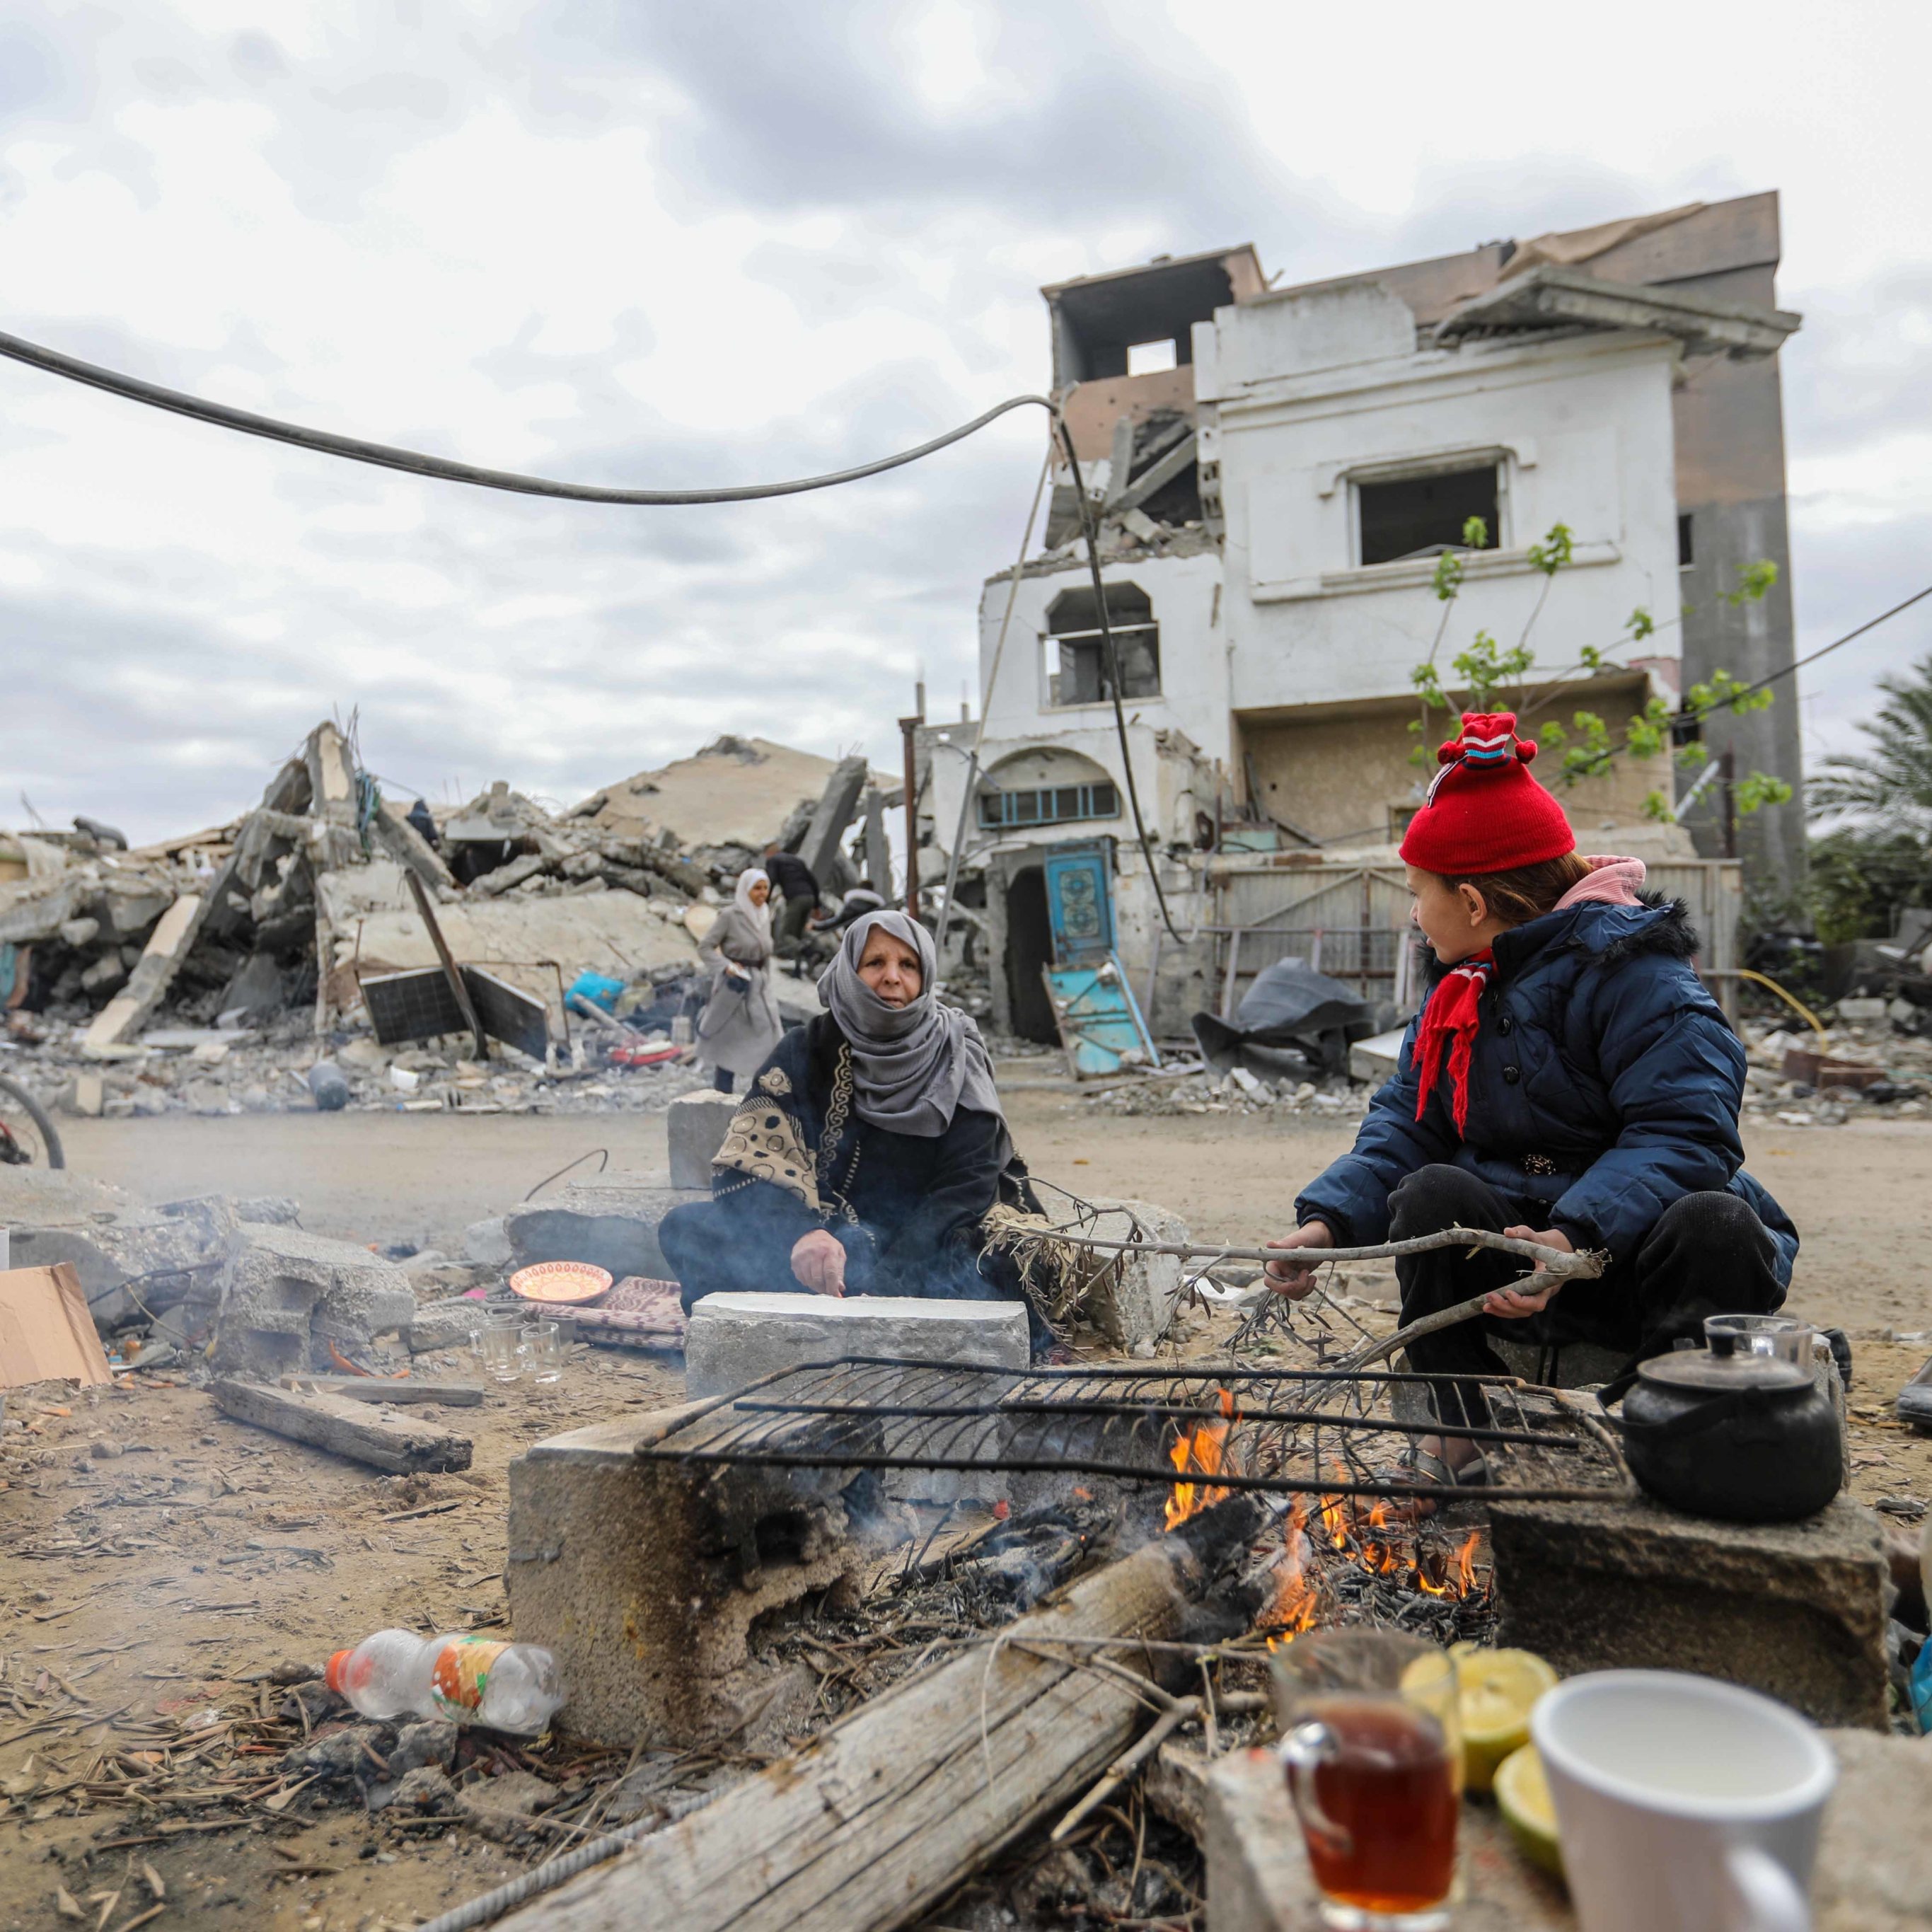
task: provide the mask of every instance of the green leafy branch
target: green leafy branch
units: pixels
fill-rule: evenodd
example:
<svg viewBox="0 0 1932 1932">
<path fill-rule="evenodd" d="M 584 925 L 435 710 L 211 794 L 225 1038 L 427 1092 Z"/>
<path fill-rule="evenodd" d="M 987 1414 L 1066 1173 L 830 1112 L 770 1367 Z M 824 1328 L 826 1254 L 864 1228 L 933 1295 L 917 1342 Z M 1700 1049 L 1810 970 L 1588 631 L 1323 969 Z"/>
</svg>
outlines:
<svg viewBox="0 0 1932 1932">
<path fill-rule="evenodd" d="M 1705 755 L 1696 740 L 1707 718 L 1722 710 L 1743 713 L 1763 710 L 1774 701 L 1770 689 L 1755 689 L 1721 668 L 1708 680 L 1692 685 L 1675 714 L 1661 698 L 1653 696 L 1616 739 L 1599 712 L 1575 710 L 1568 726 L 1552 717 L 1538 727 L 1544 746 L 1560 754 L 1562 778 L 1567 786 L 1608 771 L 1621 754 L 1647 760 L 1669 750 L 1675 737 L 1678 762 L 1694 764 Z M 1418 742 L 1410 752 L 1411 763 L 1426 766 L 1430 755 L 1424 740 L 1432 711 L 1451 712 L 1450 691 L 1466 692 L 1470 710 L 1493 710 L 1496 696 L 1512 684 L 1522 687 L 1536 660 L 1528 640 L 1556 574 L 1574 560 L 1574 534 L 1561 522 L 1526 554 L 1545 581 L 1519 643 L 1505 651 L 1486 631 L 1478 630 L 1469 646 L 1450 661 L 1453 681 L 1446 688 L 1435 664 L 1450 609 L 1464 579 L 1460 554 L 1446 550 L 1438 560 L 1432 586 L 1445 610 L 1428 659 L 1412 671 L 1412 682 L 1421 698 L 1421 715 L 1407 728 Z M 1792 797 L 1792 787 L 1783 779 L 1754 770 L 1733 787 L 1736 809 L 1745 814 Z M 1741 568 L 1737 588 L 1724 596 L 1734 606 L 1762 600 L 1778 580 L 1776 564 L 1763 559 Z M 1658 628 L 1650 611 L 1638 605 L 1626 622 L 1625 636 L 1610 649 L 1652 637 Z M 1586 646 L 1579 652 L 1582 668 L 1594 674 L 1618 668 L 1601 648 Z M 1668 821 L 1676 816 L 1670 799 L 1654 790 L 1645 800 L 1646 815 Z M 1463 532 L 1469 548 L 1484 547 L 1488 534 L 1483 519 L 1472 518 Z"/>
</svg>

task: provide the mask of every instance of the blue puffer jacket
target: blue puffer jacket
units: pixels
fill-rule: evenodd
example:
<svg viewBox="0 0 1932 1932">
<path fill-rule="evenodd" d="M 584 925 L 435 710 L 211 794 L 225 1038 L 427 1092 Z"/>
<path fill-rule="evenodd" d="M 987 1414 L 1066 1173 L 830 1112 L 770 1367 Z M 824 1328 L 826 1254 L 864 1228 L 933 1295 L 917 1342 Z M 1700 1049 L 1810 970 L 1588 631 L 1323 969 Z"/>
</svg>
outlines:
<svg viewBox="0 0 1932 1932">
<path fill-rule="evenodd" d="M 1298 1220 L 1327 1220 L 1342 1244 L 1372 1244 L 1387 1237 L 1389 1192 L 1407 1174 L 1430 1163 L 1454 1163 L 1515 1198 L 1547 1204 L 1543 1225 L 1561 1229 L 1578 1248 L 1606 1248 L 1616 1262 L 1627 1261 L 1672 1202 L 1694 1191 L 1727 1190 L 1750 1204 L 1774 1238 L 1780 1280 L 1787 1285 L 1798 1243 L 1793 1225 L 1767 1191 L 1743 1170 L 1738 1120 L 1747 1063 L 1744 1048 L 1689 964 L 1697 944 L 1681 902 L 1629 906 L 1588 902 L 1550 914 L 1502 934 L 1494 946 L 1497 970 L 1484 994 L 1468 1080 L 1468 1140 L 1458 1137 L 1449 1109 L 1446 1072 L 1418 1120 L 1414 1021 L 1404 1039 L 1397 1072 L 1374 1096 L 1352 1152 L 1329 1167 L 1297 1201 Z"/>
</svg>

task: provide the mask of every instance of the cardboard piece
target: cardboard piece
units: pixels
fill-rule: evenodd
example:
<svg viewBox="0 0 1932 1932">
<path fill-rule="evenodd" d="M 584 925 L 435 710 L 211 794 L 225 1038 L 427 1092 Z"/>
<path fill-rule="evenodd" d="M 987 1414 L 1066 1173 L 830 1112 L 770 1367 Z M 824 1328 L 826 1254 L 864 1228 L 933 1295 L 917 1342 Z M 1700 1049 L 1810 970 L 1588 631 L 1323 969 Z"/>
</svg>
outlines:
<svg viewBox="0 0 1932 1932">
<path fill-rule="evenodd" d="M 84 1386 L 110 1384 L 111 1373 L 77 1274 L 70 1263 L 0 1271 L 0 1388 L 15 1388 L 50 1379 L 68 1379 Z"/>
</svg>

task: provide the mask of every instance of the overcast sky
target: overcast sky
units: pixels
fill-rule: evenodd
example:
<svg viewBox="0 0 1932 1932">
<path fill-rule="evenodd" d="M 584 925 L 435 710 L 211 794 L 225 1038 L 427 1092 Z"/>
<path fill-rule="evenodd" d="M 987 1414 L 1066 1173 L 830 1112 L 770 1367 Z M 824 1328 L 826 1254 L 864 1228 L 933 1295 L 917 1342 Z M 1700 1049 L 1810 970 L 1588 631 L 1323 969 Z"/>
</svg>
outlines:
<svg viewBox="0 0 1932 1932">
<path fill-rule="evenodd" d="M 0 328 L 242 406 L 493 466 L 646 488 L 760 480 L 836 467 L 912 442 L 1048 378 L 1042 282 L 1247 239 L 1291 282 L 1768 187 L 1784 191 L 1783 302 L 1807 317 L 1784 356 L 1800 649 L 1813 648 L 1932 578 L 1932 194 L 1923 96 L 1932 14 L 1918 0 L 1726 8 L 1629 1 L 1613 9 L 1259 4 L 669 4 L 669 0 L 372 0 L 366 6 L 13 0 L 0 16 Z M 844 490 L 761 506 L 648 512 L 534 502 L 309 457 L 137 408 L 0 361 L 0 824 L 89 812 L 154 837 L 230 816 L 320 716 L 359 706 L 364 760 L 401 792 L 465 793 L 497 776 L 560 801 L 735 730 L 890 762 L 919 664 L 943 712 L 973 674 L 976 586 L 1015 552 L 1041 457 L 1041 421 L 1028 412 L 915 469 Z M 1932 602 L 1809 676 L 1802 698 L 1809 747 L 1844 745 L 1880 673 L 1932 651 Z"/>
</svg>

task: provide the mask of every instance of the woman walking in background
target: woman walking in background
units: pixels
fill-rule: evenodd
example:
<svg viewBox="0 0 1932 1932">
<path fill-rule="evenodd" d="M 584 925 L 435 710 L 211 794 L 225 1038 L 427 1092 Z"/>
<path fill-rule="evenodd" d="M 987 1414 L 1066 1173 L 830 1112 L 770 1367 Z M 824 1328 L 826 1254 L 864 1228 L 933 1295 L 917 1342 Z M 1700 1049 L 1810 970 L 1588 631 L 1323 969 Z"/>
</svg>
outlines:
<svg viewBox="0 0 1932 1932">
<path fill-rule="evenodd" d="M 756 1072 L 784 1032 L 769 982 L 772 949 L 769 879 L 764 871 L 751 867 L 738 876 L 734 904 L 722 910 L 700 946 L 700 957 L 714 969 L 710 994 L 698 1022 L 698 1065 L 712 1070 L 716 1090 L 730 1094 L 736 1075 Z"/>
</svg>

